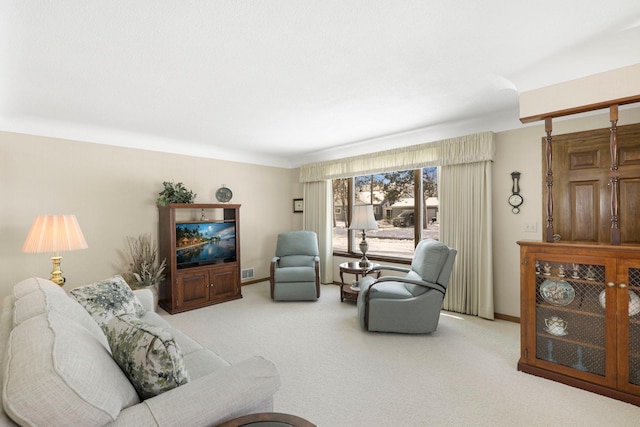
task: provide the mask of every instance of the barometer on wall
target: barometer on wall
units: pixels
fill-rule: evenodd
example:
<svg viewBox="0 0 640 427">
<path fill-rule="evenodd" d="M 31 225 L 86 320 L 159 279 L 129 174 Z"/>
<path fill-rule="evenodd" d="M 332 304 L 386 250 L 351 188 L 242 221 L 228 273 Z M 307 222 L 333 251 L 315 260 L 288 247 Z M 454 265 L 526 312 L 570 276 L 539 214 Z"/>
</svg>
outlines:
<svg viewBox="0 0 640 427">
<path fill-rule="evenodd" d="M 512 193 L 509 197 L 508 202 L 512 207 L 512 211 L 515 215 L 520 212 L 520 207 L 523 202 L 523 197 L 519 194 L 520 190 L 519 183 L 520 176 L 520 172 L 515 171 L 511 173 L 512 181 Z"/>
</svg>

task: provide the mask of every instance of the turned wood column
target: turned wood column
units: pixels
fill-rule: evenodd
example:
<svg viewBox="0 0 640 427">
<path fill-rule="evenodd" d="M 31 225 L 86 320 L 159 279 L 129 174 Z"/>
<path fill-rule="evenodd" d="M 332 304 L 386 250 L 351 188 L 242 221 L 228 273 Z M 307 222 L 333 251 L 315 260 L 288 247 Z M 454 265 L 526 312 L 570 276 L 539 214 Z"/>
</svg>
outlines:
<svg viewBox="0 0 640 427">
<path fill-rule="evenodd" d="M 610 177 L 611 199 L 611 245 L 620 245 L 621 237 L 619 225 L 619 195 L 620 191 L 619 186 L 619 169 L 617 132 L 618 110 L 618 105 L 612 105 L 610 108 L 610 120 L 611 124 L 610 131 L 610 148 L 611 158 Z"/>
<path fill-rule="evenodd" d="M 545 118 L 545 124 L 546 142 L 545 146 L 546 152 L 545 151 L 546 163 L 546 210 L 546 225 L 545 238 L 546 242 L 553 242 L 554 229 L 553 226 L 553 197 L 552 190 L 553 182 L 552 159 L 552 118 Z"/>
</svg>

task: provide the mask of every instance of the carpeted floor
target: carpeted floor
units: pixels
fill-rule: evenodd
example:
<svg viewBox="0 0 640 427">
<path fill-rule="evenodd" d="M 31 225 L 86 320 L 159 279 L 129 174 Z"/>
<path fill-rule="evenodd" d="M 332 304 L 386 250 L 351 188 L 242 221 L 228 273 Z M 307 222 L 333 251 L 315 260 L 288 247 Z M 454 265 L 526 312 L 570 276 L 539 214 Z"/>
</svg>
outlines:
<svg viewBox="0 0 640 427">
<path fill-rule="evenodd" d="M 357 320 L 355 304 L 339 300 L 339 286 L 322 285 L 322 296 L 318 302 L 274 302 L 270 299 L 268 282 L 243 287 L 243 299 L 216 305 L 176 315 L 161 314 L 171 323 L 232 363 L 236 363 L 253 355 L 263 356 L 275 362 L 281 374 L 282 386 L 275 396 L 275 411 L 298 415 L 322 427 L 365 426 L 640 426 L 640 408 L 595 394 L 519 372 L 516 368 L 519 352 L 519 325 L 511 322 L 482 320 L 475 317 L 443 312 L 437 332 L 429 335 L 408 335 L 369 333 L 361 330 Z"/>
</svg>

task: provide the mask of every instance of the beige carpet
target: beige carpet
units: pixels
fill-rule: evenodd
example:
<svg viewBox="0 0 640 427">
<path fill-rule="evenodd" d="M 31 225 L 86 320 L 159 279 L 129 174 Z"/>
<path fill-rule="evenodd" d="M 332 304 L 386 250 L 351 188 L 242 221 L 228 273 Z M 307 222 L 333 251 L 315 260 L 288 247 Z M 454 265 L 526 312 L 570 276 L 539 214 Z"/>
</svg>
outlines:
<svg viewBox="0 0 640 427">
<path fill-rule="evenodd" d="M 503 321 L 490 321 L 443 312 L 437 332 L 429 335 L 408 335 L 369 333 L 361 330 L 357 321 L 355 304 L 339 300 L 339 286 L 324 285 L 318 302 L 274 302 L 270 300 L 268 282 L 243 287 L 243 299 L 171 316 L 161 311 L 168 321 L 233 363 L 254 355 L 261 355 L 275 362 L 282 376 L 282 386 L 275 396 L 275 411 L 296 414 L 324 427 L 363 426 L 640 426 L 640 408 L 605 397 L 519 372 L 516 368 L 519 352 L 519 324 Z"/>
</svg>

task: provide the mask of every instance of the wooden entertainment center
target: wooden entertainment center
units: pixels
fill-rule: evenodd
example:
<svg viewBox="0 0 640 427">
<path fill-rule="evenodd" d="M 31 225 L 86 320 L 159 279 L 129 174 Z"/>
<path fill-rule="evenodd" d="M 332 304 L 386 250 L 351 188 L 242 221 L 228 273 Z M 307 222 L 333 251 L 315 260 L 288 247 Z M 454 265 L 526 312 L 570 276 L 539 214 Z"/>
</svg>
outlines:
<svg viewBox="0 0 640 427">
<path fill-rule="evenodd" d="M 240 220 L 239 215 L 240 205 L 228 204 L 170 204 L 159 208 L 159 237 L 158 242 L 160 259 L 165 258 L 167 263 L 166 278 L 159 286 L 159 305 L 168 312 L 172 314 L 236 299 L 242 298 L 240 282 Z M 178 227 L 193 229 L 205 227 L 211 235 L 203 235 L 194 232 L 192 236 L 180 238 L 185 242 L 177 242 Z M 191 250 L 194 262 L 180 261 L 177 254 L 179 246 L 181 251 Z M 217 229 L 233 234 L 233 242 L 228 238 L 215 233 Z M 224 254 L 216 258 L 218 251 Z"/>
<path fill-rule="evenodd" d="M 637 213 L 640 208 L 640 124 L 618 128 L 618 105 L 640 101 L 638 96 L 600 105 L 594 105 L 527 118 L 520 121 L 544 120 L 546 136 L 542 141 L 542 157 L 546 170 L 542 179 L 546 189 L 543 206 L 546 225 L 542 242 L 520 241 L 521 331 L 521 353 L 518 365 L 519 370 L 628 402 L 640 406 L 640 221 Z M 552 118 L 609 107 L 611 125 L 609 129 L 582 132 L 552 137 Z M 554 206 L 561 209 L 554 213 Z"/>
</svg>

